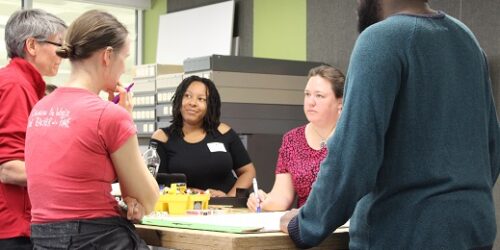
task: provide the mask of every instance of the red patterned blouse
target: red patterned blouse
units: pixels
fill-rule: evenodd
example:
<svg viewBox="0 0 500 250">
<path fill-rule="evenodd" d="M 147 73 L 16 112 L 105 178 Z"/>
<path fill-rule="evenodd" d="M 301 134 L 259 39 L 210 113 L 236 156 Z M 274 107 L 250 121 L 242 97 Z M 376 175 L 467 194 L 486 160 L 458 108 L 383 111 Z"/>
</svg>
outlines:
<svg viewBox="0 0 500 250">
<path fill-rule="evenodd" d="M 283 136 L 283 140 L 280 149 L 275 173 L 278 174 L 288 173 L 291 175 L 294 189 L 298 197 L 298 207 L 301 207 L 306 201 L 311 189 L 313 183 L 316 179 L 319 169 L 321 161 L 327 156 L 327 149 L 323 148 L 319 150 L 315 150 L 308 145 L 305 135 L 305 125 L 300 127 L 292 129 Z"/>
</svg>

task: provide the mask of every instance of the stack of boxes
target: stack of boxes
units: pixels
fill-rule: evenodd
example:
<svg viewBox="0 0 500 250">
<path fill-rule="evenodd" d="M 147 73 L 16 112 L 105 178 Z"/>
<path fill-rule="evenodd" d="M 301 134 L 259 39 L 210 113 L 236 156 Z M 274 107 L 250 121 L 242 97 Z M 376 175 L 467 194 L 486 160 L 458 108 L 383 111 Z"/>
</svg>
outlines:
<svg viewBox="0 0 500 250">
<path fill-rule="evenodd" d="M 160 75 L 156 77 L 157 95 L 157 104 L 156 108 L 157 122 L 157 128 L 169 127 L 172 115 L 172 98 L 178 85 L 179 85 L 183 78 L 183 73 L 173 73 L 171 74 Z"/>
<path fill-rule="evenodd" d="M 302 125 L 306 123 L 303 109 L 304 89 L 308 80 L 307 76 L 310 69 L 323 64 L 319 62 L 308 62 L 237 56 L 212 55 L 203 57 L 189 58 L 185 60 L 183 64 L 185 77 L 192 75 L 196 75 L 211 79 L 215 84 L 221 97 L 221 121 L 225 122 L 241 134 L 275 134 L 280 136 L 289 130 Z"/>
<path fill-rule="evenodd" d="M 179 76 L 177 83 L 171 83 L 172 86 L 176 87 L 182 79 L 182 66 L 153 64 L 137 65 L 135 71 L 133 94 L 134 108 L 132 116 L 137 128 L 138 137 L 149 138 L 156 129 L 162 127 L 163 123 L 157 124 L 158 120 L 170 120 L 164 116 L 172 113 L 164 104 L 166 100 L 170 101 L 169 92 L 163 91 L 163 76 L 167 76 L 171 74 Z"/>
</svg>

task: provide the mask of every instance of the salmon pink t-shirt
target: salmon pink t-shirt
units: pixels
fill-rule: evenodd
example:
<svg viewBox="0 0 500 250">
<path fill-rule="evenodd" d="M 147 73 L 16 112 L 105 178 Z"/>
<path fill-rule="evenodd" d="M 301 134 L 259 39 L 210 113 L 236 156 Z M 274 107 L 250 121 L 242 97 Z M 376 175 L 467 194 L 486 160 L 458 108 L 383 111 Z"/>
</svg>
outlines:
<svg viewBox="0 0 500 250">
<path fill-rule="evenodd" d="M 111 184 L 117 177 L 110 155 L 120 148 L 130 137 L 135 135 L 136 129 L 129 113 L 123 108 L 111 102 L 103 100 L 95 94 L 85 89 L 62 87 L 56 90 L 36 104 L 29 117 L 26 138 L 25 160 L 28 183 L 28 191 L 32 206 L 32 223 L 42 223 L 66 220 L 98 218 L 115 216 L 119 215 L 116 201 L 111 195 Z"/>
</svg>

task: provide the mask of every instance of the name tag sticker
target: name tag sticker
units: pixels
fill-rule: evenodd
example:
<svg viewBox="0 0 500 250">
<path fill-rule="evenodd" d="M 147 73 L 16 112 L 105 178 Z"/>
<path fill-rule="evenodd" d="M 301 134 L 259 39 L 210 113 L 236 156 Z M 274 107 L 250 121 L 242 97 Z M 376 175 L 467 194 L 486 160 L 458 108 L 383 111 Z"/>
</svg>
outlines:
<svg viewBox="0 0 500 250">
<path fill-rule="evenodd" d="M 223 143 L 217 142 L 210 142 L 212 143 L 207 143 L 208 149 L 209 147 L 210 152 L 227 152 L 225 147 Z"/>
</svg>

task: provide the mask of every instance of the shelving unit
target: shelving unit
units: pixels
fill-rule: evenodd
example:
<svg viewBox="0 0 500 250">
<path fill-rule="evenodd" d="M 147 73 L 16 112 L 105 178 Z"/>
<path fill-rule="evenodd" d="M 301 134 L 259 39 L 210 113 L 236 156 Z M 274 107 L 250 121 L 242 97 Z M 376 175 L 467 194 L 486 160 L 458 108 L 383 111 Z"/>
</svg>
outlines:
<svg viewBox="0 0 500 250">
<path fill-rule="evenodd" d="M 169 82 L 172 87 L 165 89 L 169 90 L 174 89 L 182 79 L 183 66 L 173 65 L 147 64 L 136 66 L 135 71 L 133 94 L 134 108 L 132 116 L 137 128 L 137 132 L 141 145 L 147 145 L 149 139 L 156 129 L 165 125 L 164 121 L 169 120 L 168 117 L 172 110 L 168 104 L 173 93 L 170 91 L 164 91 L 164 79 L 170 79 L 172 74 L 179 77 Z"/>
</svg>

